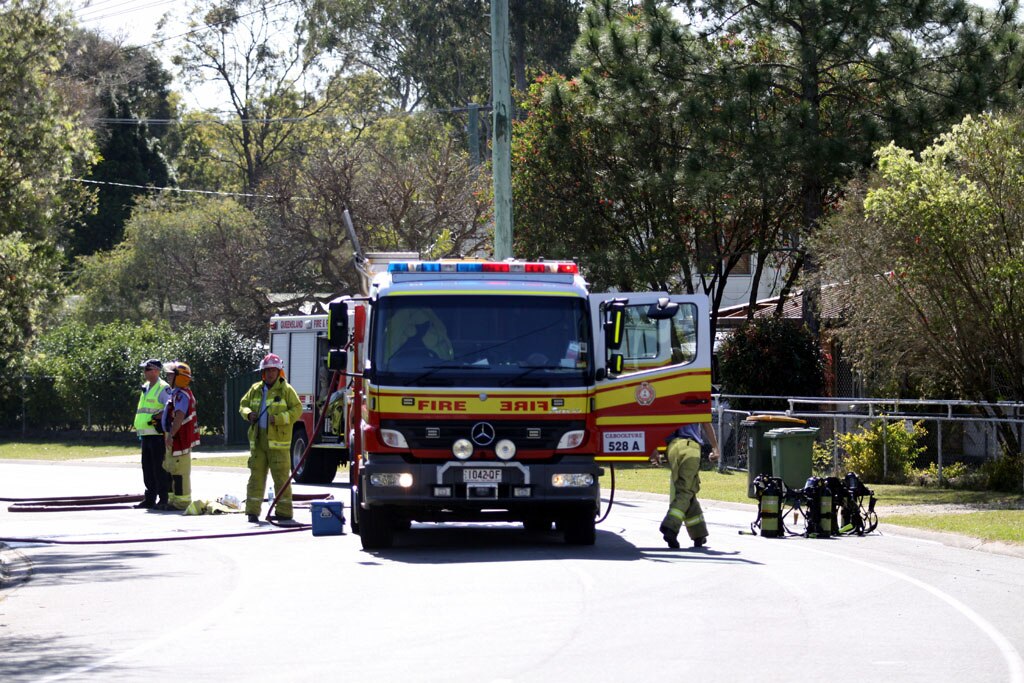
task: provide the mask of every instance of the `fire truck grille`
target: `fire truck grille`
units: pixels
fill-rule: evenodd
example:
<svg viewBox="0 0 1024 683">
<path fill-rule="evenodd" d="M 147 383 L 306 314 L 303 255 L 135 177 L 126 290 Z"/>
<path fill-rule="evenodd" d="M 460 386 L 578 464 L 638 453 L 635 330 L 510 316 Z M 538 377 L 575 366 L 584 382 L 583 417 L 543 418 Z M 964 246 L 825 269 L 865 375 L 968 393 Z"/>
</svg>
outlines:
<svg viewBox="0 0 1024 683">
<path fill-rule="evenodd" d="M 555 449 L 562 436 L 568 431 L 585 429 L 585 422 L 581 420 L 549 421 L 496 421 L 475 419 L 442 422 L 432 421 L 400 420 L 382 420 L 381 428 L 400 431 L 403 435 L 411 448 L 449 448 L 452 443 L 460 438 L 471 439 L 473 427 L 482 422 L 486 422 L 494 428 L 494 438 L 490 446 L 503 439 L 509 439 L 520 449 Z"/>
</svg>

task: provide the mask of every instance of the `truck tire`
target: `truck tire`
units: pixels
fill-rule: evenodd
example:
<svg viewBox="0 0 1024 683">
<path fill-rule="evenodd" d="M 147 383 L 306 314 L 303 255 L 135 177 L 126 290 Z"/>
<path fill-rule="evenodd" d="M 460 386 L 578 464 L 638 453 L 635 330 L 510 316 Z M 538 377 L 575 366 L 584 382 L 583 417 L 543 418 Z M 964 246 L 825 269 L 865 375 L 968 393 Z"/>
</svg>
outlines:
<svg viewBox="0 0 1024 683">
<path fill-rule="evenodd" d="M 350 507 L 351 513 L 350 526 L 353 533 L 360 534 L 360 524 L 359 522 L 361 514 L 361 497 L 358 493 L 358 486 L 354 485 L 350 485 Z"/>
<path fill-rule="evenodd" d="M 594 545 L 596 538 L 594 512 L 590 505 L 568 513 L 563 517 L 559 526 L 563 530 L 566 543 L 570 545 Z"/>
<path fill-rule="evenodd" d="M 305 430 L 300 427 L 294 430 L 291 447 L 291 459 L 292 467 L 295 473 L 295 482 L 303 484 L 328 484 L 332 482 L 337 472 L 337 464 L 334 450 L 320 449 L 311 449 L 309 455 L 301 468 L 296 469 L 306 448 L 308 442 Z"/>
<path fill-rule="evenodd" d="M 390 511 L 384 508 L 367 508 L 360 510 L 359 534 L 361 539 L 362 549 L 367 550 L 374 550 L 390 548 L 393 542 L 394 525 Z"/>
</svg>

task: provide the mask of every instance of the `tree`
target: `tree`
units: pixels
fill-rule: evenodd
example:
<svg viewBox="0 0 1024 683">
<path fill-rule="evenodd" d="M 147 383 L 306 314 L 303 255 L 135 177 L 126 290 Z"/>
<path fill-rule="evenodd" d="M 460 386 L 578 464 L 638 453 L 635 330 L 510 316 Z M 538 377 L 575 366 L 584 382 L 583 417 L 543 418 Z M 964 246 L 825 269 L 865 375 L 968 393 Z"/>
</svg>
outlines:
<svg viewBox="0 0 1024 683">
<path fill-rule="evenodd" d="M 726 340 L 718 352 L 720 377 L 724 393 L 743 395 L 820 396 L 824 385 L 824 362 L 816 339 L 804 326 L 779 316 L 750 320 Z M 746 408 L 746 400 L 737 400 L 735 407 Z M 785 409 L 785 402 L 780 402 L 775 408 Z"/>
<path fill-rule="evenodd" d="M 762 38 L 774 40 L 785 54 L 780 60 L 737 61 L 730 73 L 742 79 L 753 70 L 766 79 L 772 91 L 789 100 L 788 120 L 799 170 L 797 177 L 801 204 L 800 239 L 812 234 L 846 182 L 869 164 L 871 151 L 879 142 L 892 139 L 912 149 L 921 149 L 937 132 L 967 114 L 1003 104 L 1021 79 L 1021 64 L 1015 53 L 1019 42 L 1015 0 L 1001 2 L 996 12 L 987 12 L 959 0 L 783 0 L 775 3 L 758 0 L 687 0 L 683 6 L 698 16 L 704 34 L 756 41 Z M 816 331 L 816 304 L 811 287 L 804 317 Z M 815 264 L 800 261 L 796 265 L 815 270 Z"/>
<path fill-rule="evenodd" d="M 826 222 L 814 244 L 828 279 L 844 283 L 849 303 L 841 338 L 858 366 L 889 386 L 931 396 L 952 394 L 960 398 L 990 402 L 1024 399 L 1024 273 L 1024 144 L 1024 117 L 1017 115 L 968 117 L 915 158 L 913 152 L 891 144 L 877 152 L 878 174 L 866 188 L 856 190 L 835 219 Z M 1003 433 L 1006 443 L 1017 443 L 1012 433 Z"/>
<path fill-rule="evenodd" d="M 225 322 L 238 331 L 255 337 L 262 335 L 270 307 L 267 295 L 272 289 L 273 254 L 268 255 L 265 247 L 267 238 L 259 222 L 249 210 L 230 199 L 181 199 L 158 197 L 137 204 L 127 225 L 125 240 L 111 251 L 83 258 L 78 283 L 83 299 L 76 314 L 89 322 L 135 321 L 162 318 L 176 323 Z"/>
<path fill-rule="evenodd" d="M 135 197 L 146 191 L 129 185 L 164 187 L 170 183 L 170 171 L 163 144 L 168 126 L 158 124 L 153 128 L 148 120 L 171 119 L 174 113 L 169 89 L 171 77 L 154 54 L 142 48 L 126 47 L 90 32 L 75 31 L 68 47 L 68 58 L 62 70 L 66 78 L 79 86 L 83 93 L 82 108 L 91 113 L 90 121 L 96 128 L 96 138 L 101 159 L 86 177 L 97 184 L 97 211 L 84 219 L 70 240 L 69 255 L 87 255 L 99 250 L 108 250 L 122 239 L 124 226 Z"/>
<path fill-rule="evenodd" d="M 316 293 L 353 293 L 359 291 L 359 278 L 352 260 L 352 247 L 342 215 L 349 208 L 362 251 L 415 251 L 428 258 L 481 254 L 490 240 L 485 225 L 489 213 L 488 178 L 471 167 L 458 137 L 435 117 L 425 114 L 381 120 L 355 134 L 347 127 L 325 128 L 318 137 L 319 144 L 295 164 L 266 184 L 266 189 L 279 199 L 264 204 L 259 214 L 269 226 L 271 249 L 283 262 L 285 271 L 293 274 L 288 291 L 296 293 L 293 305 L 315 298 Z"/>
<path fill-rule="evenodd" d="M 703 41 L 679 24 L 665 9 L 652 6 L 630 12 L 614 3 L 594 3 L 589 9 L 576 53 L 582 76 L 569 81 L 556 76 L 540 81 L 525 104 L 529 118 L 516 126 L 514 149 L 518 252 L 528 255 L 578 256 L 598 286 L 615 286 L 623 290 L 647 288 L 706 292 L 717 310 L 730 271 L 746 253 L 758 252 L 760 267 L 784 237 L 783 229 L 794 219 L 792 176 L 780 130 L 778 97 L 764 86 L 764 79 L 730 80 L 721 76 L 739 56 L 771 54 L 772 44 L 745 45 L 740 41 Z"/>
<path fill-rule="evenodd" d="M 388 85 L 389 99 L 399 108 L 409 111 L 422 103 L 439 108 L 463 107 L 470 102 L 484 103 L 490 100 L 490 64 L 489 5 L 484 0 L 445 0 L 427 3 L 416 0 L 318 0 L 311 5 L 311 24 L 317 27 L 318 41 L 338 54 L 351 55 L 359 66 L 379 74 Z M 527 86 L 527 71 L 566 70 L 570 47 L 578 32 L 579 0 L 510 0 L 509 5 L 512 70 L 516 88 L 524 91 Z"/>
<path fill-rule="evenodd" d="M 0 367 L 6 368 L 0 375 L 0 400 L 12 394 L 19 385 L 23 364 L 23 352 L 29 341 L 38 330 L 40 323 L 52 315 L 62 292 L 58 272 L 61 261 L 54 249 L 44 243 L 25 240 L 19 232 L 0 236 Z"/>
<path fill-rule="evenodd" d="M 91 133 L 71 106 L 70 93 L 58 75 L 70 29 L 68 17 L 58 13 L 49 0 L 1 0 L 0 5 L 0 115 L 0 234 L 21 233 L 25 239 L 63 241 L 77 218 L 89 207 L 89 193 L 80 186 L 67 180 L 86 172 L 95 159 Z"/>
<path fill-rule="evenodd" d="M 308 40 L 308 25 L 303 18 L 292 20 L 287 10 L 271 0 L 199 0 L 192 8 L 188 26 L 192 30 L 184 35 L 181 50 L 172 58 L 188 84 L 197 85 L 211 81 L 222 87 L 230 106 L 230 119 L 219 123 L 210 134 L 220 137 L 232 153 L 222 160 L 233 169 L 236 189 L 255 194 L 268 172 L 285 157 L 299 130 L 297 124 L 318 116 L 331 107 L 339 92 L 329 87 L 331 76 L 322 60 L 322 52 Z"/>
</svg>

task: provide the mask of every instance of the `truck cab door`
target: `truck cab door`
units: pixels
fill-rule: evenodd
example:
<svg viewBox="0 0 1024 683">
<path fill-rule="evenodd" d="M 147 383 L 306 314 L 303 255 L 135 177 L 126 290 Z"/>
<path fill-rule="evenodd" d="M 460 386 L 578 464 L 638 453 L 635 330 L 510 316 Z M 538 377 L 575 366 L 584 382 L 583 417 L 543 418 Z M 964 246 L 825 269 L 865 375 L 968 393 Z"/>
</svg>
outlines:
<svg viewBox="0 0 1024 683">
<path fill-rule="evenodd" d="M 597 370 L 594 399 L 588 422 L 591 434 L 596 436 L 595 452 L 598 462 L 643 462 L 659 447 L 670 433 L 685 423 L 711 422 L 711 359 L 710 322 L 708 298 L 702 295 L 673 295 L 645 293 L 590 294 L 591 318 L 593 322 L 595 362 Z"/>
</svg>

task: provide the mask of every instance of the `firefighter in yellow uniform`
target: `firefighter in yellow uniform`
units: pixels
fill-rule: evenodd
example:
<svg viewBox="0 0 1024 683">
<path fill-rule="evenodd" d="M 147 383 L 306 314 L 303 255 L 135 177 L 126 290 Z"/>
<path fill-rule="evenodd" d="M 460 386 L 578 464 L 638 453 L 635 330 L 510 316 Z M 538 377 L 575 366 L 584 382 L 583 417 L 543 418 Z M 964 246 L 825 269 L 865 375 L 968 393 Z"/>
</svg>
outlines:
<svg viewBox="0 0 1024 683">
<path fill-rule="evenodd" d="M 699 475 L 701 448 L 706 440 L 712 447 L 710 459 L 713 464 L 719 458 L 719 449 L 716 434 L 709 423 L 682 425 L 668 437 L 667 458 L 671 471 L 669 508 L 659 528 L 669 548 L 679 548 L 678 535 L 684 524 L 694 547 L 703 547 L 707 541 L 708 531 L 697 495 L 700 489 Z M 656 452 L 651 459 L 658 457 Z"/>
<path fill-rule="evenodd" d="M 302 405 L 293 387 L 285 381 L 283 360 L 275 354 L 267 354 L 260 363 L 261 381 L 255 383 L 241 399 L 239 412 L 250 424 L 248 432 L 251 454 L 247 462 L 250 472 L 247 489 L 245 510 L 250 523 L 258 523 L 268 469 L 273 479 L 276 491 L 281 492 L 278 502 L 276 519 L 284 521 L 293 519 L 291 485 L 285 487 L 290 474 L 290 449 L 294 423 L 302 416 Z"/>
</svg>

